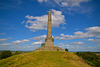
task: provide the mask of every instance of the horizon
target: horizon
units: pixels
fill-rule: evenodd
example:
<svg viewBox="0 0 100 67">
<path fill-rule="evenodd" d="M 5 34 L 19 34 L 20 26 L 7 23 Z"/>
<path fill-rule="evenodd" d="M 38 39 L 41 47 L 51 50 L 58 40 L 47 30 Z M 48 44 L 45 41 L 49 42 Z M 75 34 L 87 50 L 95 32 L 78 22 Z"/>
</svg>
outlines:
<svg viewBox="0 0 100 67">
<path fill-rule="evenodd" d="M 0 50 L 4 50 L 19 51 L 32 51 L 40 47 L 42 43 L 45 43 L 45 39 L 47 35 L 47 29 L 48 15 L 48 11 L 50 10 L 52 14 L 52 35 L 54 39 L 54 46 L 58 46 L 64 49 L 66 48 L 70 51 L 87 51 L 96 52 L 100 52 L 100 6 L 99 8 L 100 1 L 96 0 L 62 0 L 64 1 L 56 0 L 27 0 L 29 1 L 25 0 L 0 0 Z"/>
</svg>

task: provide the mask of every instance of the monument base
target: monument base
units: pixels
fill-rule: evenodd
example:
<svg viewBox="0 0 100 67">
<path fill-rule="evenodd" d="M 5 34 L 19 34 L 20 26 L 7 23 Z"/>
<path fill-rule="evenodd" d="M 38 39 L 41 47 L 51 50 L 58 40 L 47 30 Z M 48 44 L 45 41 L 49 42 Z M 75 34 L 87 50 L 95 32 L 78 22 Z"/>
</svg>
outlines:
<svg viewBox="0 0 100 67">
<path fill-rule="evenodd" d="M 65 52 L 65 49 L 60 48 L 57 46 L 41 46 L 41 47 L 35 50 L 35 52 L 44 51 L 60 51 Z"/>
</svg>

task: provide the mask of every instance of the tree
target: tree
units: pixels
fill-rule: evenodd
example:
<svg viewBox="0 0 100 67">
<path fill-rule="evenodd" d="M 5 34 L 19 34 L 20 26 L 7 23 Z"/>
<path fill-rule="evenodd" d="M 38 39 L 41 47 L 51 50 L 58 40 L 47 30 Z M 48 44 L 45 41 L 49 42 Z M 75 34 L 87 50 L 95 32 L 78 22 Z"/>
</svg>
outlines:
<svg viewBox="0 0 100 67">
<path fill-rule="evenodd" d="M 45 43 L 42 43 L 41 46 L 45 46 Z"/>
<path fill-rule="evenodd" d="M 68 52 L 68 49 L 66 47 L 65 50 L 66 51 Z"/>
<path fill-rule="evenodd" d="M 16 52 L 12 54 L 14 55 L 21 54 L 21 52 L 19 51 L 14 51 Z"/>
<path fill-rule="evenodd" d="M 13 53 L 9 50 L 5 50 L 7 51 L 2 51 L 1 54 L 1 59 L 3 59 L 11 56 L 12 54 Z"/>
<path fill-rule="evenodd" d="M 91 52 L 77 52 L 76 54 L 82 58 L 85 62 L 94 67 L 100 67 L 100 59 L 99 58 L 95 53 Z"/>
</svg>

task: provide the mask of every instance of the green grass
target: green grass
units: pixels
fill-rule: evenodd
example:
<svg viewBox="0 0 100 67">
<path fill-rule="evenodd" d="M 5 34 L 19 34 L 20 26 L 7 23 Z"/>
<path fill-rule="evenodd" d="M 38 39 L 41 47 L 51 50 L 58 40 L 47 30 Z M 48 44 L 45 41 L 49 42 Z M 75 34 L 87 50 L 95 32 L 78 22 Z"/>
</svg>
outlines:
<svg viewBox="0 0 100 67">
<path fill-rule="evenodd" d="M 50 51 L 52 52 L 45 51 L 47 52 L 32 52 L 16 55 L 12 56 L 5 59 L 0 60 L 0 67 L 92 67 L 87 64 L 79 57 L 73 53 L 65 52 Z"/>
</svg>

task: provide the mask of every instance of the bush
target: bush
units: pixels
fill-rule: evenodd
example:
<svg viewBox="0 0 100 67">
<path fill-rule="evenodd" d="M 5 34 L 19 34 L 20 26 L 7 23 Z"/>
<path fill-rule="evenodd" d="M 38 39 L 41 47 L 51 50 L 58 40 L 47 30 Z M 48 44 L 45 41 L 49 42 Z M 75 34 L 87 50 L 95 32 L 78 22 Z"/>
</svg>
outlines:
<svg viewBox="0 0 100 67">
<path fill-rule="evenodd" d="M 14 55 L 21 54 L 21 52 L 19 51 L 14 51 L 16 52 L 12 54 Z"/>
<path fill-rule="evenodd" d="M 42 43 L 41 46 L 45 46 L 45 43 Z"/>
<path fill-rule="evenodd" d="M 82 58 L 85 62 L 92 66 L 96 67 L 100 67 L 100 63 L 99 65 L 100 61 L 99 58 L 95 53 L 91 52 L 77 52 L 76 54 Z"/>
<path fill-rule="evenodd" d="M 68 52 L 68 49 L 67 48 L 64 50 Z"/>
<path fill-rule="evenodd" d="M 1 59 L 3 59 L 11 56 L 12 54 L 13 53 L 9 50 L 5 50 L 7 51 L 2 51 L 1 54 Z"/>
</svg>

